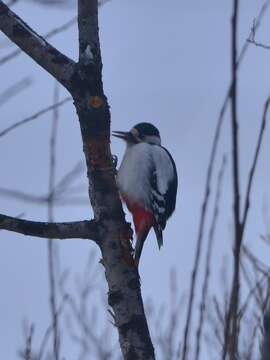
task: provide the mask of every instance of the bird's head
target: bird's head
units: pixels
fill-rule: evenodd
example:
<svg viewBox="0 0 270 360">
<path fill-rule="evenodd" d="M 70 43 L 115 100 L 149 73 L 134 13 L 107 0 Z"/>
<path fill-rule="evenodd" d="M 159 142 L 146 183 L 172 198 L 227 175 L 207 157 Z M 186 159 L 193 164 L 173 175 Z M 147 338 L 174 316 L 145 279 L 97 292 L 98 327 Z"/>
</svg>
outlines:
<svg viewBox="0 0 270 360">
<path fill-rule="evenodd" d="M 127 132 L 121 131 L 113 131 L 112 135 L 119 138 L 123 140 L 128 144 L 126 145 L 132 145 L 144 142 L 150 144 L 161 145 L 161 140 L 159 131 L 155 126 L 150 123 L 143 122 L 145 123 L 140 123 L 134 126 L 131 130 Z"/>
</svg>

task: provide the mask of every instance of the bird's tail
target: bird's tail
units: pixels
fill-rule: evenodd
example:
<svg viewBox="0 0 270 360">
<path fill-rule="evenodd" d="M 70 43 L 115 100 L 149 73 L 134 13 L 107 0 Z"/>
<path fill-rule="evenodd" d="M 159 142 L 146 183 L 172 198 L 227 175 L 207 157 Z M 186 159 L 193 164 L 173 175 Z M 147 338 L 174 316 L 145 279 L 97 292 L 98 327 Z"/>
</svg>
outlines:
<svg viewBox="0 0 270 360">
<path fill-rule="evenodd" d="M 142 232 L 137 233 L 137 237 L 135 249 L 135 257 L 134 255 L 135 262 L 138 266 L 139 263 L 142 251 L 145 240 L 148 234 L 150 229 L 146 229 Z"/>
<path fill-rule="evenodd" d="M 154 229 L 156 236 L 159 249 L 163 246 L 163 237 L 162 228 L 157 224 L 156 224 L 152 227 L 154 227 Z"/>
</svg>

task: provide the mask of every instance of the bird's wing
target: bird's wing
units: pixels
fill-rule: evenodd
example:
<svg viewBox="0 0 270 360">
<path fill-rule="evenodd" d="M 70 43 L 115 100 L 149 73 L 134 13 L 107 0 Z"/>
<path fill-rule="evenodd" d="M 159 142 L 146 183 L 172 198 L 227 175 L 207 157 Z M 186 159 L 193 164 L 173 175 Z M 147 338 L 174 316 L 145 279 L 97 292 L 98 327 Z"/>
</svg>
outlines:
<svg viewBox="0 0 270 360">
<path fill-rule="evenodd" d="M 175 208 L 177 188 L 178 183 L 176 167 L 174 162 L 169 152 L 164 148 L 160 146 L 154 145 L 152 153 L 153 165 L 153 169 L 151 179 L 151 196 L 152 210 L 154 214 L 157 224 L 160 228 L 160 231 L 165 228 L 167 219 L 171 216 Z"/>
</svg>

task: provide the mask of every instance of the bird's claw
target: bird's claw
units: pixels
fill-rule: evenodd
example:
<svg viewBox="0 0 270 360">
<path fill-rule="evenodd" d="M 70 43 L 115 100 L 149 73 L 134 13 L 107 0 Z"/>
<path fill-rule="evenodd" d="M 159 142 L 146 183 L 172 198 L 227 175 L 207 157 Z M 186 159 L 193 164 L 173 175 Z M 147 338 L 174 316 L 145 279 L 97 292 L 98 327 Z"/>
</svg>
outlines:
<svg viewBox="0 0 270 360">
<path fill-rule="evenodd" d="M 112 155 L 112 162 L 114 169 L 116 175 L 117 173 L 117 169 L 118 159 L 117 155 Z"/>
</svg>

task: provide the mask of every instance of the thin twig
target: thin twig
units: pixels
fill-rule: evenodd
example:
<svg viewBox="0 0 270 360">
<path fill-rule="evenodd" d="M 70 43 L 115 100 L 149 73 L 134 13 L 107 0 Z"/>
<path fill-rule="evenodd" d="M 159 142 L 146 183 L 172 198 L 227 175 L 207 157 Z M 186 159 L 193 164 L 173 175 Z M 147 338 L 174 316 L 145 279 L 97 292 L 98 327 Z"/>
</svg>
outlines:
<svg viewBox="0 0 270 360">
<path fill-rule="evenodd" d="M 261 147 L 264 133 L 266 125 L 267 116 L 270 103 L 270 96 L 266 101 L 264 107 L 264 108 L 261 125 L 259 134 L 255 151 L 254 156 L 253 162 L 251 167 L 249 175 L 247 188 L 245 198 L 244 210 L 242 224 L 242 228 L 244 229 L 245 227 L 248 213 L 250 204 L 250 195 L 252 187 L 253 181 L 254 176 L 256 168 Z"/>
<path fill-rule="evenodd" d="M 206 265 L 202 290 L 200 309 L 200 313 L 198 327 L 196 335 L 196 352 L 195 359 L 198 360 L 200 356 L 200 348 L 202 332 L 203 332 L 205 313 L 205 309 L 208 296 L 208 287 L 210 279 L 210 265 L 212 256 L 212 252 L 214 240 L 215 231 L 219 213 L 219 206 L 221 195 L 222 185 L 227 159 L 225 155 L 224 155 L 222 160 L 222 164 L 218 175 L 217 186 L 215 198 L 214 212 L 210 228 L 207 248 L 206 261 Z"/>
<path fill-rule="evenodd" d="M 255 41 L 256 40 L 247 39 L 248 42 L 258 47 L 268 50 L 270 50 L 270 46 L 268 45 L 266 45 L 262 43 Z"/>
<path fill-rule="evenodd" d="M 212 144 L 209 162 L 207 171 L 204 195 L 200 219 L 198 235 L 193 268 L 192 272 L 190 289 L 189 293 L 188 308 L 185 325 L 183 343 L 182 360 L 185 360 L 189 349 L 187 347 L 190 329 L 192 321 L 193 304 L 194 300 L 197 275 L 199 268 L 200 259 L 205 223 L 209 200 L 211 192 L 211 185 L 212 175 L 216 158 L 218 145 L 220 137 L 225 114 L 231 94 L 232 88 L 232 83 L 230 83 L 229 87 L 224 99 L 219 115 Z M 258 15 L 256 25 L 256 29 L 258 29 L 265 14 L 270 4 L 270 0 L 267 0 L 263 5 Z M 241 49 L 237 64 L 237 69 L 240 66 L 245 56 L 250 44 L 246 41 Z"/>
<path fill-rule="evenodd" d="M 34 331 L 34 327 L 33 323 L 30 327 L 29 332 L 26 337 L 26 345 L 25 350 L 22 355 L 22 359 L 27 360 L 33 360 L 32 355 L 32 342 Z"/>
<path fill-rule="evenodd" d="M 75 62 L 55 48 L 26 24 L 22 19 L 0 0 L 0 29 L 5 35 L 28 55 L 39 65 L 61 83 L 66 88 L 70 91 L 72 86 L 71 81 L 75 67 Z"/>
<path fill-rule="evenodd" d="M 60 332 L 57 311 L 57 307 L 55 271 L 55 245 L 52 240 L 53 239 L 48 239 L 48 267 L 49 277 L 50 299 L 50 303 L 51 313 L 53 328 L 53 355 L 55 360 L 59 360 L 60 352 Z M 57 133 L 59 117 L 58 108 L 54 107 L 53 111 L 52 128 L 51 136 L 50 141 L 50 154 L 49 177 L 49 194 L 51 194 L 50 198 L 48 198 L 48 221 L 53 222 L 54 218 L 53 214 L 54 198 L 55 177 L 56 163 L 56 145 Z M 59 97 L 60 93 L 58 84 L 56 81 L 55 85 L 53 97 L 53 106 L 59 102 Z"/>
<path fill-rule="evenodd" d="M 72 100 L 72 98 L 71 97 L 67 97 L 53 105 L 51 105 L 22 120 L 12 125 L 5 129 L 0 132 L 0 137 L 2 137 L 13 130 L 25 124 L 34 120 L 50 111 L 54 110 L 54 109 L 63 105 Z"/>
<path fill-rule="evenodd" d="M 47 40 L 57 35 L 62 32 L 64 32 L 77 23 L 77 16 L 76 16 L 71 19 L 62 25 L 51 30 L 44 35 L 43 34 L 43 38 Z M 16 57 L 22 53 L 22 50 L 19 48 L 4 56 L 0 59 L 0 66 L 3 65 L 12 59 Z M 98 6 L 99 4 L 99 8 L 111 0 L 100 0 Z M 18 1 L 19 0 L 12 0 L 7 4 L 9 7 Z"/>
<path fill-rule="evenodd" d="M 21 80 L 17 82 L 13 85 L 4 91 L 0 94 L 0 106 L 1 106 L 12 99 L 15 96 L 24 90 L 31 85 L 32 85 L 33 82 L 31 78 L 30 77 L 26 77 Z"/>
<path fill-rule="evenodd" d="M 261 48 L 268 50 L 270 49 L 270 46 L 262 43 L 261 42 L 257 42 L 255 39 L 257 27 L 257 19 L 254 19 L 253 24 L 251 28 L 250 34 L 247 40 L 247 42 Z"/>
<path fill-rule="evenodd" d="M 240 289 L 240 261 L 242 237 L 242 232 L 240 216 L 240 191 L 239 184 L 240 180 L 239 175 L 239 163 L 238 124 L 237 103 L 238 99 L 237 66 L 237 47 L 238 25 L 238 20 L 239 0 L 233 0 L 233 12 L 231 24 L 231 63 L 232 81 L 231 104 L 232 157 L 232 168 L 233 190 L 233 197 L 234 241 L 234 262 L 233 279 L 230 298 L 230 304 L 227 316 L 226 315 L 225 334 L 223 356 L 223 360 L 225 360 L 227 353 L 229 353 L 230 359 L 233 360 L 237 358 L 238 354 L 238 338 L 240 330 L 240 324 L 238 320 L 239 293 Z"/>
<path fill-rule="evenodd" d="M 38 360 L 42 360 L 46 346 L 47 343 L 50 336 L 53 331 L 54 327 L 54 326 L 53 322 L 52 324 L 48 326 L 47 330 L 46 330 L 41 343 L 38 354 L 37 359 Z M 58 319 L 59 319 L 63 311 L 69 297 L 69 295 L 65 294 L 64 293 L 62 301 L 57 310 L 57 315 Z"/>
<path fill-rule="evenodd" d="M 77 19 L 77 15 L 76 17 L 74 17 L 62 25 L 51 30 L 47 33 L 44 35 L 44 39 L 48 40 L 49 39 L 58 34 L 68 29 L 73 25 L 76 24 Z M 3 65 L 19 55 L 23 52 L 19 47 L 18 49 L 14 50 L 8 54 L 4 56 L 0 59 L 0 66 Z"/>
<path fill-rule="evenodd" d="M 14 190 L 12 189 L 0 188 L 0 196 L 6 197 L 10 199 L 14 199 L 17 201 L 21 201 L 25 203 L 28 203 L 40 205 L 48 204 L 48 199 L 52 195 L 48 194 L 40 196 L 29 194 L 22 191 Z M 85 197 L 81 196 L 69 196 L 73 193 L 78 191 L 78 188 L 72 188 L 70 187 L 58 193 L 55 193 L 54 200 L 54 205 L 57 206 L 79 206 L 89 204 L 89 200 Z"/>
</svg>

